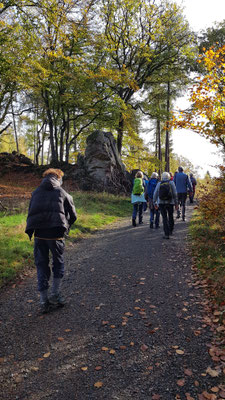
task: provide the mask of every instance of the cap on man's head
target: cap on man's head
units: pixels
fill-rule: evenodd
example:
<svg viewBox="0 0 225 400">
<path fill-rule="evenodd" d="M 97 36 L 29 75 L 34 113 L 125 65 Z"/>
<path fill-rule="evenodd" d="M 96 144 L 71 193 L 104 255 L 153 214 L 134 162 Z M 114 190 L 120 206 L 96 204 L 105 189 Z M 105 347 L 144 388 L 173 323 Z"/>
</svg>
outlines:
<svg viewBox="0 0 225 400">
<path fill-rule="evenodd" d="M 178 169 L 179 172 L 183 172 L 183 168 L 180 166 Z"/>
</svg>

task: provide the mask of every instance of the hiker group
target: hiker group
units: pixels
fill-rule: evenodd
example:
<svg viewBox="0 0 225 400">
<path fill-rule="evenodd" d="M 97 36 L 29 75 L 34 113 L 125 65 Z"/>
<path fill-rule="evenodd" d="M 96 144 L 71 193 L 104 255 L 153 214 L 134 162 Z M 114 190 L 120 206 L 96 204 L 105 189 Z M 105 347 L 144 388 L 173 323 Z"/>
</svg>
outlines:
<svg viewBox="0 0 225 400">
<path fill-rule="evenodd" d="M 163 221 L 164 238 L 167 239 L 172 235 L 174 227 L 174 206 L 177 212 L 177 218 L 183 217 L 181 218 L 185 222 L 186 202 L 188 194 L 189 196 L 190 203 L 193 203 L 197 182 L 192 173 L 190 176 L 184 173 L 183 168 L 179 167 L 173 177 L 172 173 L 167 172 L 163 172 L 161 176 L 161 180 L 156 172 L 153 172 L 150 179 L 148 180 L 144 178 L 144 174 L 140 171 L 137 172 L 135 176 L 131 197 L 131 201 L 133 205 L 132 224 L 135 228 L 137 224 L 136 220 L 138 215 L 138 223 L 143 224 L 143 213 L 147 208 L 147 203 L 150 211 L 150 229 L 159 228 L 160 213 Z"/>
<path fill-rule="evenodd" d="M 64 273 L 64 253 L 65 243 L 64 238 L 69 232 L 71 225 L 76 221 L 77 216 L 72 197 L 61 187 L 62 183 L 63 171 L 58 169 L 50 168 L 44 172 L 43 177 L 44 178 L 39 187 L 33 192 L 29 207 L 26 227 L 25 231 L 31 239 L 34 234 L 34 259 L 37 270 L 38 288 L 40 295 L 40 302 L 41 312 L 44 314 L 57 307 L 64 307 L 65 301 L 60 290 L 61 283 Z M 133 226 L 136 226 L 136 219 L 138 214 L 139 225 L 143 223 L 143 211 L 146 211 L 148 202 L 150 210 L 150 228 L 158 228 L 160 215 L 162 215 L 165 235 L 164 237 L 168 239 L 173 232 L 174 222 L 173 218 L 174 206 L 177 210 L 177 218 L 180 218 L 180 206 L 183 220 L 185 220 L 185 204 L 187 196 L 187 191 L 189 188 L 190 202 L 193 202 L 196 181 L 193 176 L 188 177 L 180 167 L 174 178 L 167 172 L 163 173 L 160 182 L 157 172 L 153 173 L 149 181 L 145 180 L 142 172 L 138 171 L 135 178 L 132 193 L 133 212 L 132 219 Z M 51 273 L 53 274 L 51 293 L 48 293 Z M 53 265 L 52 270 L 49 264 L 49 256 L 50 252 L 52 256 Z"/>
</svg>

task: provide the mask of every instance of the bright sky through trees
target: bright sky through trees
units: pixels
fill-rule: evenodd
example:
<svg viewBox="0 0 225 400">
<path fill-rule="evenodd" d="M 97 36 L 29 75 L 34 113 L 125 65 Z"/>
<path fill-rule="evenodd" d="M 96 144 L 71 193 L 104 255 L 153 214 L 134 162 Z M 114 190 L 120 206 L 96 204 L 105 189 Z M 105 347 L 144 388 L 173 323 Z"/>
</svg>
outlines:
<svg viewBox="0 0 225 400">
<path fill-rule="evenodd" d="M 218 170 L 217 170 L 211 166 L 223 163 L 222 158 L 218 152 L 217 147 L 196 133 L 188 130 L 183 129 L 173 131 L 173 144 L 174 152 L 187 158 L 191 161 L 194 166 L 200 166 L 199 172 L 202 178 L 208 170 L 212 176 L 218 175 Z M 197 32 L 213 26 L 215 22 L 222 22 L 225 18 L 225 0 L 216 0 L 208 2 L 204 0 L 176 0 L 176 2 L 184 7 L 184 14 L 189 22 L 191 28 Z M 183 107 L 187 107 L 187 101 L 184 97 L 177 100 L 177 107 L 181 108 Z"/>
</svg>

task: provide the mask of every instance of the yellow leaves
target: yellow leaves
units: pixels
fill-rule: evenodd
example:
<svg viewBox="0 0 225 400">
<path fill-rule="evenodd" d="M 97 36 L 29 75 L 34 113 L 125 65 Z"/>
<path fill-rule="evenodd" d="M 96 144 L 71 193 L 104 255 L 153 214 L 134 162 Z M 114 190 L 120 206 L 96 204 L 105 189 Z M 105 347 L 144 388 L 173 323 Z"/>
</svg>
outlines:
<svg viewBox="0 0 225 400">
<path fill-rule="evenodd" d="M 88 367 L 84 366 L 86 367 L 81 367 L 82 372 L 83 371 L 87 371 L 88 369 Z"/>
</svg>

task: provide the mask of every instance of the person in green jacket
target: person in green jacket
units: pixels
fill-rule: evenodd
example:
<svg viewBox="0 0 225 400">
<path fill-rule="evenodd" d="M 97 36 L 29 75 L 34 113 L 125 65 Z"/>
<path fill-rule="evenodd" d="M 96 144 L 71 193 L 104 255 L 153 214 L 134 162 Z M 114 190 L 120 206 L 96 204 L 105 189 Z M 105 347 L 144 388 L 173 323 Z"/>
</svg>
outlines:
<svg viewBox="0 0 225 400">
<path fill-rule="evenodd" d="M 144 194 L 143 175 L 142 171 L 138 171 L 135 176 L 132 192 L 131 197 L 131 203 L 133 204 L 132 223 L 132 224 L 135 228 L 136 224 L 136 217 L 138 213 L 139 219 L 139 224 L 143 224 L 143 206 L 146 201 Z"/>
</svg>

